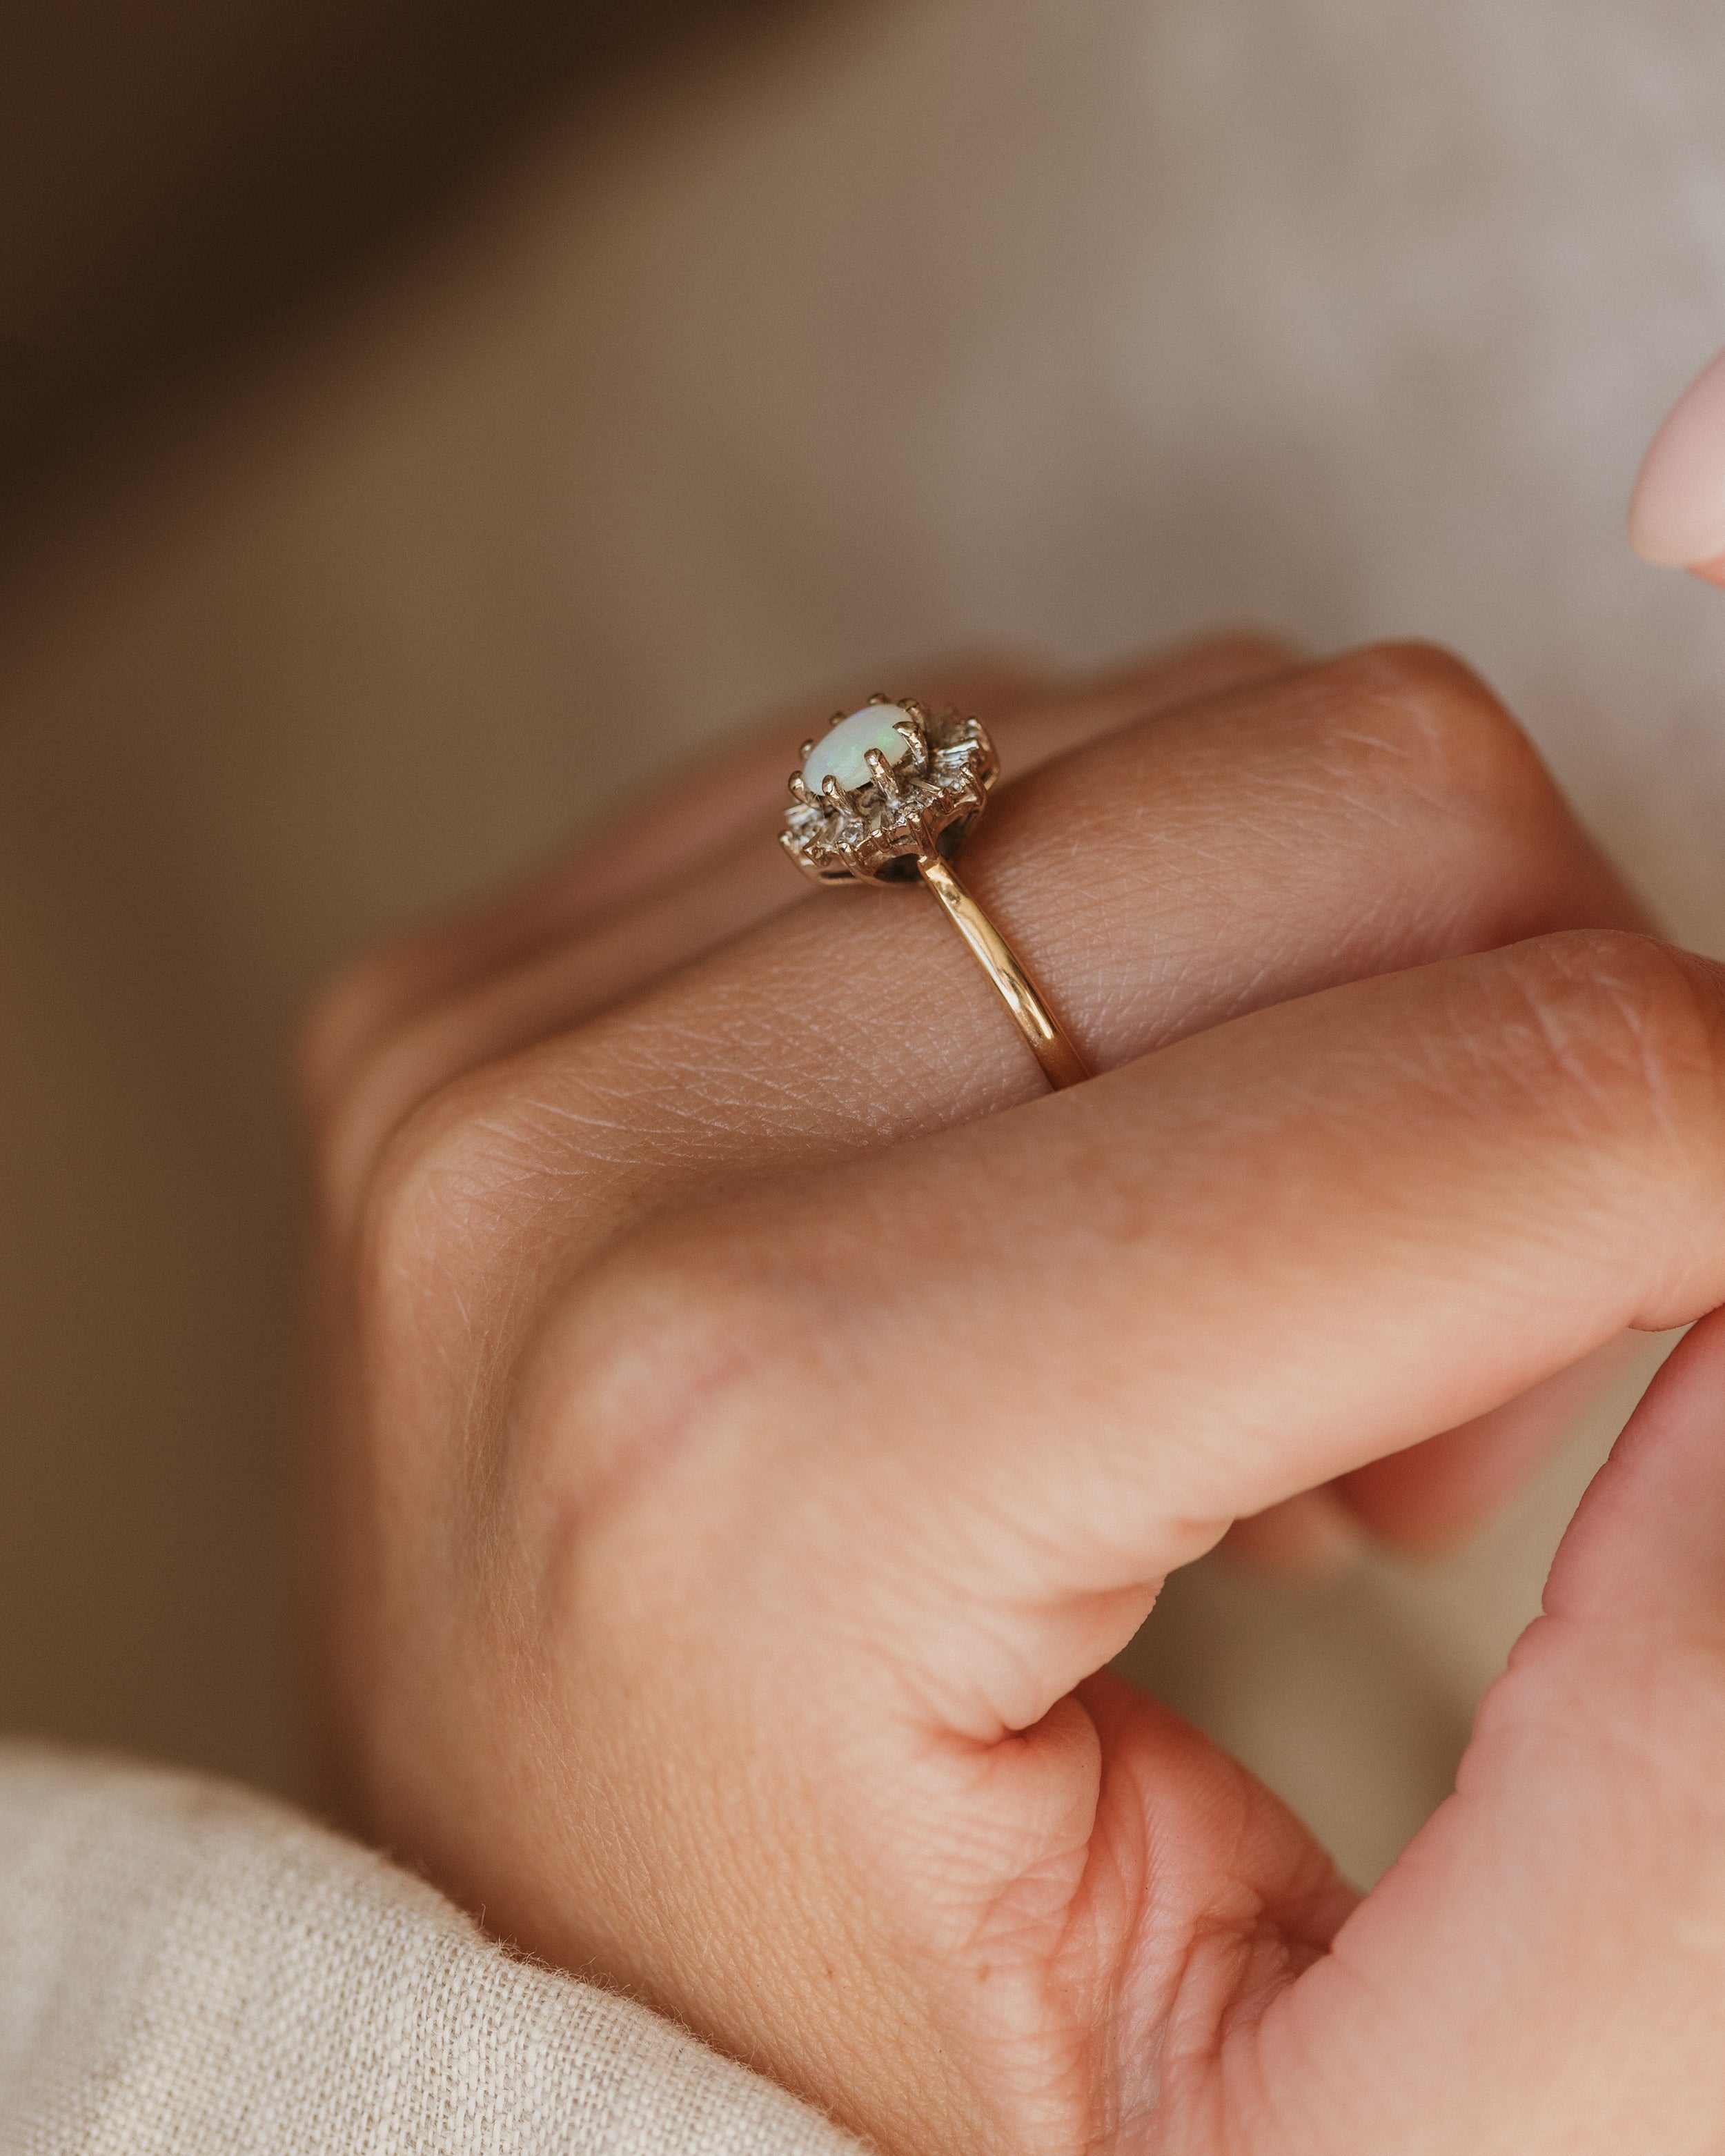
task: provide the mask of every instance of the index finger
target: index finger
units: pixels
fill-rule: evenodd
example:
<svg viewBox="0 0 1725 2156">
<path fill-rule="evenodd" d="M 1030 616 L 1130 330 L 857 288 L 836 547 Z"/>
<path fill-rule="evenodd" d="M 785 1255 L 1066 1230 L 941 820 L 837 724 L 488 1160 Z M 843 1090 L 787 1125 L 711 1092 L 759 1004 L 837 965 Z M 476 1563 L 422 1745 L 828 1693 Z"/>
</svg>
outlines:
<svg viewBox="0 0 1725 2156">
<path fill-rule="evenodd" d="M 747 1576 L 763 1532 L 795 1540 L 800 1577 L 832 1584 L 831 1622 L 859 1573 L 896 1582 L 896 1635 L 944 1723 L 981 1740 L 1028 1726 L 1131 1636 L 1166 1571 L 1202 1553 L 1230 1521 L 1478 1414 L 1568 1364 L 1627 1325 L 1662 1328 L 1690 1320 L 1725 1293 L 1725 973 L 1630 934 L 1575 933 L 1331 990 L 1220 1026 L 1081 1088 L 878 1157 L 665 1224 L 616 1255 L 540 1345 L 547 1413 L 529 1418 L 518 1471 L 536 1486 L 536 1516 L 614 1522 L 584 1578 L 602 1594 L 691 1519 L 707 1542 L 695 1575 Z"/>
</svg>

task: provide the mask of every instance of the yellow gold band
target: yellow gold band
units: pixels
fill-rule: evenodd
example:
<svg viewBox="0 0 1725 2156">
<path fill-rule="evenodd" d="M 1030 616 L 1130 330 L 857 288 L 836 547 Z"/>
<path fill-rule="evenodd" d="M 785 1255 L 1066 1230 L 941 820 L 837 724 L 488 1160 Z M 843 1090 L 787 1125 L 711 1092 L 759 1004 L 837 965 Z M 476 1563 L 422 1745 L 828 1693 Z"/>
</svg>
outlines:
<svg viewBox="0 0 1725 2156">
<path fill-rule="evenodd" d="M 951 868 L 947 859 L 980 816 L 1001 767 L 985 727 L 950 707 L 938 717 L 915 699 L 892 700 L 880 693 L 855 712 L 834 711 L 824 739 L 803 742 L 802 768 L 792 774 L 781 844 L 802 872 L 819 883 L 906 880 L 906 865 L 911 862 L 988 975 L 1054 1089 L 1080 1084 L 1091 1074 L 1011 947 Z"/>
<path fill-rule="evenodd" d="M 1057 1090 L 1083 1082 L 1090 1074 L 1058 1019 L 1053 1015 L 1014 952 L 945 860 L 931 853 L 916 859 L 916 872 L 937 898 L 994 986 L 1038 1060 L 1051 1086 Z"/>
</svg>

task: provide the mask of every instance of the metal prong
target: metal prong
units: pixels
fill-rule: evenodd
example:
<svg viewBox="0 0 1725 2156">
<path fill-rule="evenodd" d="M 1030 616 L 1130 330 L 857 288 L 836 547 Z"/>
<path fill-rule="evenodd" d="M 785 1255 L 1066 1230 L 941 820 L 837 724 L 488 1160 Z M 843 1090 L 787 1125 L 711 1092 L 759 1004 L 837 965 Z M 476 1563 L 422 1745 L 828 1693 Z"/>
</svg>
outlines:
<svg viewBox="0 0 1725 2156">
<path fill-rule="evenodd" d="M 930 716 L 926 706 L 918 701 L 912 699 L 901 699 L 901 703 L 902 708 L 911 716 L 922 722 L 927 723 Z"/>
<path fill-rule="evenodd" d="M 911 752 L 909 759 L 910 767 L 913 773 L 920 773 L 927 767 L 928 751 L 927 738 L 920 724 L 915 719 L 895 722 L 894 731 L 907 743 Z"/>
<path fill-rule="evenodd" d="M 779 834 L 779 841 L 800 871 L 813 880 L 820 881 L 829 880 L 800 846 L 792 834 L 787 830 Z"/>
<path fill-rule="evenodd" d="M 884 692 L 878 691 L 870 695 L 867 700 L 868 706 L 873 706 L 888 705 L 895 701 Z"/>
<path fill-rule="evenodd" d="M 802 771 L 798 770 L 791 774 L 788 782 L 788 790 L 793 798 L 800 804 L 809 805 L 814 803 L 814 797 L 809 790 L 803 777 Z"/>
<path fill-rule="evenodd" d="M 848 815 L 855 814 L 855 807 L 851 798 L 840 785 L 834 775 L 829 773 L 822 782 L 821 793 L 827 803 L 840 814 Z"/>
<path fill-rule="evenodd" d="M 815 745 L 814 739 L 811 737 L 801 744 L 798 753 L 805 762 L 813 751 Z"/>
<path fill-rule="evenodd" d="M 878 788 L 889 802 L 896 803 L 901 798 L 901 789 L 892 766 L 880 748 L 870 748 L 865 753 L 865 758 Z"/>
<path fill-rule="evenodd" d="M 827 722 L 829 729 L 841 724 L 848 715 L 843 710 L 833 711 Z"/>
</svg>

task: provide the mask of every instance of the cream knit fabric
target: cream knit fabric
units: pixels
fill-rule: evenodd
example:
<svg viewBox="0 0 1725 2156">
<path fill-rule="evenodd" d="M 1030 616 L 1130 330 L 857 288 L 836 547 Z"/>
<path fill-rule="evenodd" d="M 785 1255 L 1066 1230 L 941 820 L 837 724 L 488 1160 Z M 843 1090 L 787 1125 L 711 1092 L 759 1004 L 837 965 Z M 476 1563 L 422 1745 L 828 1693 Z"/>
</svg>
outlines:
<svg viewBox="0 0 1725 2156">
<path fill-rule="evenodd" d="M 33 1747 L 5 1745 L 0 1758 L 0 2152 L 21 2156 L 384 2156 L 384 2151 L 465 2156 L 855 2156 L 857 2144 L 817 2113 L 634 2003 L 508 1957 L 429 1886 L 274 1802 L 213 1779 Z"/>
</svg>

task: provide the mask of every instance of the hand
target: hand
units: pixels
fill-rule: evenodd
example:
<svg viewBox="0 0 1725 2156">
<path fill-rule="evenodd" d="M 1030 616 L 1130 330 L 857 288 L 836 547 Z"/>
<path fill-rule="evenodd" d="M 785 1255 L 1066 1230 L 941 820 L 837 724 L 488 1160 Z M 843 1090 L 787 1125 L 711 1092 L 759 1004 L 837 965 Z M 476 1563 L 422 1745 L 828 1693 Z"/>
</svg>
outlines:
<svg viewBox="0 0 1725 2156">
<path fill-rule="evenodd" d="M 1360 1906 L 1299 1823 L 1235 1763 L 1106 1671 L 1168 1573 L 1246 1517 L 1333 1482 L 1417 1532 L 1424 1477 L 1457 1517 L 1491 1473 L 1477 1424 L 1619 1334 L 1693 1319 L 1725 1296 L 1725 995 L 1719 969 L 1654 943 L 1508 717 L 1453 660 L 1392 649 L 1309 669 L 1238 642 L 1076 690 L 985 680 L 949 685 L 993 724 L 1012 773 L 963 856 L 970 880 L 1103 1076 L 1056 1097 L 925 896 L 877 889 L 802 894 L 769 828 L 798 725 L 696 778 L 577 862 L 468 923 L 383 954 L 333 992 L 310 1035 L 323 1216 L 323 1625 L 331 1763 L 349 1815 L 530 1950 L 642 1994 L 899 2152 L 1655 2152 L 1725 2148 L 1725 1465 L 1717 1445 L 1725 1337 L 1705 1326 L 1679 1352 L 1571 1527 L 1538 1622 L 1486 1704 L 1455 1795 Z"/>
</svg>

